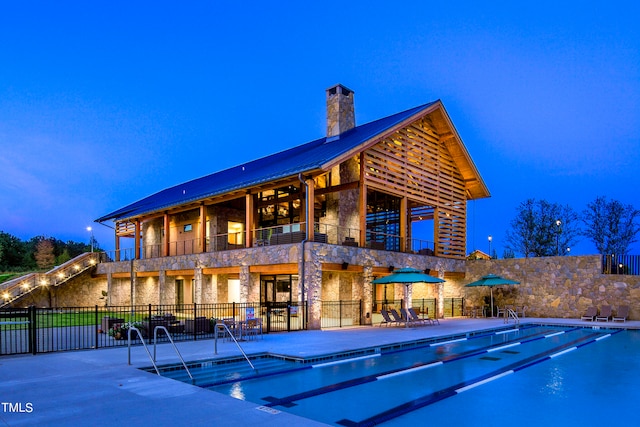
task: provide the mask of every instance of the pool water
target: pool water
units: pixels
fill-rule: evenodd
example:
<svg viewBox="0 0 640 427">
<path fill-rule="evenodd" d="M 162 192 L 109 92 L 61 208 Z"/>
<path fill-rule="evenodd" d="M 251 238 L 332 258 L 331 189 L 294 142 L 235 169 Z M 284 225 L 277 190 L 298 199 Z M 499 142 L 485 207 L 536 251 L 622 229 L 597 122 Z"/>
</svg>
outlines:
<svg viewBox="0 0 640 427">
<path fill-rule="evenodd" d="M 263 357 L 264 368 L 258 368 L 259 375 L 250 372 L 227 374 L 217 380 L 209 376 L 212 369 L 205 367 L 192 373 L 199 385 L 206 385 L 208 389 L 273 409 L 289 412 L 332 425 L 344 426 L 385 425 L 421 425 L 426 422 L 447 422 L 453 425 L 502 425 L 513 422 L 519 425 L 595 425 L 594 420 L 601 418 L 603 423 L 622 418 L 621 414 L 633 415 L 632 409 L 640 395 L 637 386 L 640 379 L 640 332 L 589 328 L 566 328 L 541 325 L 527 325 L 520 328 L 418 345 L 414 348 L 374 351 L 349 359 L 315 363 L 305 363 L 283 360 L 273 362 Z M 172 371 L 162 374 L 180 379 L 184 372 Z M 233 364 L 227 370 L 234 373 Z M 246 361 L 234 367 L 246 365 Z"/>
</svg>

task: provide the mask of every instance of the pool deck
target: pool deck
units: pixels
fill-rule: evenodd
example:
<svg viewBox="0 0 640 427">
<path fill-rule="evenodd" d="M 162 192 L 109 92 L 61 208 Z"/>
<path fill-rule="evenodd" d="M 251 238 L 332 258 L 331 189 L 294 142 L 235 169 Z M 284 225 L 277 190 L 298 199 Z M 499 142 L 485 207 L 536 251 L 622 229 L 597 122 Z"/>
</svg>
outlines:
<svg viewBox="0 0 640 427">
<path fill-rule="evenodd" d="M 128 353 L 126 348 L 119 348 L 0 357 L 0 426 L 44 425 L 51 426 L 100 426 L 129 424 L 136 425 L 172 426 L 185 424 L 217 426 L 260 425 L 319 426 L 323 424 L 282 412 L 266 410 L 253 403 L 242 401 L 137 369 L 151 366 L 150 359 L 142 346 L 131 348 L 131 366 L 127 363 Z M 452 318 L 441 320 L 440 325 L 404 328 L 369 326 L 327 330 L 269 334 L 260 339 L 240 343 L 248 354 L 266 352 L 303 357 L 341 352 L 366 347 L 381 346 L 432 337 L 439 337 L 504 326 L 504 319 L 485 319 Z M 233 342 L 217 341 L 218 355 L 214 355 L 214 340 L 177 342 L 178 349 L 186 361 L 240 355 L 239 350 Z M 525 318 L 520 323 L 535 323 L 632 328 L 640 330 L 640 321 L 613 322 L 589 322 L 572 319 L 547 319 Z M 180 362 L 175 353 L 166 343 L 158 346 L 158 365 Z"/>
</svg>

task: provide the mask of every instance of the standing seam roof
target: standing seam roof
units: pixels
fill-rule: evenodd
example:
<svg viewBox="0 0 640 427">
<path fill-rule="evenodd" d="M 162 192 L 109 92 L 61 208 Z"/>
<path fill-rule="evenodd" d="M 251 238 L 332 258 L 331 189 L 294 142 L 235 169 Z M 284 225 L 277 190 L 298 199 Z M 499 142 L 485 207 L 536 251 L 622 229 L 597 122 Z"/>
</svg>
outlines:
<svg viewBox="0 0 640 427">
<path fill-rule="evenodd" d="M 187 203 L 239 190 L 272 181 L 319 169 L 325 164 L 380 134 L 384 133 L 400 123 L 428 108 L 438 101 L 434 101 L 354 128 L 339 135 L 339 138 L 322 138 L 264 157 L 246 163 L 170 187 L 112 212 L 95 220 L 97 222 L 125 219 L 181 205 Z"/>
</svg>

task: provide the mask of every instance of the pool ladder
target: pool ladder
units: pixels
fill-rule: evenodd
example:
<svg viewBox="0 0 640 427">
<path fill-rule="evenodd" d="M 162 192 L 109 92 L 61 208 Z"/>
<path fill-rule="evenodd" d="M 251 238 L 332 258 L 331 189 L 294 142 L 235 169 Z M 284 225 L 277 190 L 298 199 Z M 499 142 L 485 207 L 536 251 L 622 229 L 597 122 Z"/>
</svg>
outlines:
<svg viewBox="0 0 640 427">
<path fill-rule="evenodd" d="M 519 325 L 519 318 L 514 310 L 510 308 L 507 308 L 506 313 L 504 319 L 504 323 L 509 323 L 509 319 L 513 317 L 514 323 Z"/>
<path fill-rule="evenodd" d="M 174 349 L 191 380 L 193 385 L 195 381 L 186 364 L 175 344 L 167 328 L 161 325 L 159 325 L 154 327 L 154 333 L 153 346 L 154 344 L 153 358 L 149 351 L 144 339 L 139 329 L 133 326 L 129 328 L 128 335 L 128 364 L 131 365 L 131 336 L 132 332 L 137 333 L 144 347 L 157 374 L 161 376 L 158 368 L 156 364 L 157 332 L 159 329 L 165 332 L 173 348 Z"/>
</svg>

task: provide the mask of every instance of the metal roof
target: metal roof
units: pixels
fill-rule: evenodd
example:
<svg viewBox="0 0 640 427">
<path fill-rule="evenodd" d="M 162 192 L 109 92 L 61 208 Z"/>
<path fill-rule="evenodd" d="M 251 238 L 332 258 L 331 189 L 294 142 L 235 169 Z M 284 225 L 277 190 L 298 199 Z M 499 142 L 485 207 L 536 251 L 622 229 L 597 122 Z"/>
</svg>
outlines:
<svg viewBox="0 0 640 427">
<path fill-rule="evenodd" d="M 165 189 L 94 220 L 99 223 L 108 220 L 120 220 L 154 212 L 239 190 L 246 189 L 261 184 L 318 170 L 340 156 L 353 150 L 375 137 L 386 133 L 401 123 L 424 111 L 439 101 L 434 101 L 354 128 L 343 133 L 338 137 L 322 138 L 264 157 Z"/>
</svg>

